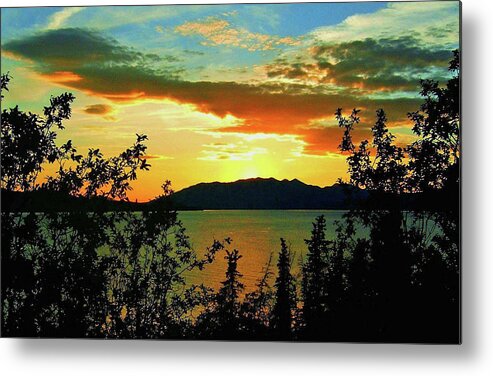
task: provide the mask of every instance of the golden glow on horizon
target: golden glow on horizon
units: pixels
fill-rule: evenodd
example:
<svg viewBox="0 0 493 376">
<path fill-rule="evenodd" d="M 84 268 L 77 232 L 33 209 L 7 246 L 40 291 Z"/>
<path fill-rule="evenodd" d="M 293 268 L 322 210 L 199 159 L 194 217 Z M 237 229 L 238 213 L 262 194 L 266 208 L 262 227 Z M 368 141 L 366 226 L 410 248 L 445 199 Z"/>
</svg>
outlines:
<svg viewBox="0 0 493 376">
<path fill-rule="evenodd" d="M 254 178 L 259 176 L 258 170 L 257 170 L 256 166 L 249 166 L 243 170 L 240 174 L 242 176 L 239 178 L 243 179 L 247 179 Z"/>
<path fill-rule="evenodd" d="M 159 195 L 162 183 L 169 178 L 175 191 L 201 182 L 226 181 L 254 178 L 298 179 L 308 184 L 327 186 L 346 176 L 347 164 L 337 149 L 343 133 L 333 115 L 339 106 L 347 112 L 354 108 L 360 109 L 361 123 L 353 132 L 355 145 L 368 136 L 378 108 L 384 108 L 389 119 L 389 127 L 401 144 L 414 140 L 406 113 L 419 109 L 419 94 L 408 83 L 408 79 L 442 77 L 447 63 L 441 61 L 441 52 L 458 42 L 458 7 L 450 2 L 437 2 L 433 4 L 406 3 L 392 4 L 371 12 L 355 13 L 333 24 L 322 17 L 315 23 L 307 18 L 306 30 L 290 33 L 290 13 L 268 14 L 285 22 L 270 25 L 270 32 L 257 27 L 268 22 L 243 8 L 211 15 L 207 7 L 141 7 L 142 18 L 129 17 L 125 8 L 110 7 L 92 8 L 67 8 L 46 16 L 43 11 L 44 23 L 21 22 L 24 18 L 14 14 L 2 27 L 2 72 L 10 72 L 13 79 L 2 105 L 41 114 L 50 97 L 66 92 L 74 93 L 76 99 L 72 107 L 72 117 L 58 133 L 57 142 L 61 145 L 70 139 L 82 155 L 90 148 L 99 148 L 107 158 L 116 155 L 134 143 L 136 133 L 148 135 L 147 152 L 150 171 L 140 171 L 128 195 L 131 200 L 147 201 Z M 373 63 L 367 66 L 361 63 L 360 52 Z M 55 173 L 55 166 L 50 164 L 45 173 Z M 424 55 L 414 65 L 416 53 Z M 138 24 L 143 27 L 136 33 L 132 27 Z M 444 33 L 439 37 L 434 36 L 439 28 Z"/>
</svg>

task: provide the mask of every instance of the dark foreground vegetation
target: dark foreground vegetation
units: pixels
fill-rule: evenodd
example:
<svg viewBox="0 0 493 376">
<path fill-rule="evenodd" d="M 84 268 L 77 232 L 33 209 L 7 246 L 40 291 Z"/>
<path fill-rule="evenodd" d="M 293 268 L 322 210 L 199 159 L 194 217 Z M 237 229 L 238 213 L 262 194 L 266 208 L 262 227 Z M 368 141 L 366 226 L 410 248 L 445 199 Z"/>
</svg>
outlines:
<svg viewBox="0 0 493 376">
<path fill-rule="evenodd" d="M 401 342 L 435 342 L 456 343 L 460 341 L 459 172 L 459 54 L 457 50 L 450 67 L 452 77 L 444 87 L 431 80 L 421 82 L 423 105 L 409 116 L 414 124 L 415 142 L 406 146 L 398 146 L 387 128 L 385 112 L 379 109 L 370 140 L 354 146 L 351 134 L 359 121 L 357 109 L 347 118 L 338 110 L 335 115 L 344 133 L 340 149 L 348 154 L 349 185 L 369 192 L 366 200 L 348 212 L 338 224 L 336 237 L 326 239 L 324 216 L 316 218 L 306 243 L 308 251 L 299 275 L 293 274 L 293 256 L 282 238 L 275 265 L 268 264 L 254 291 L 243 295 L 240 252 L 232 247 L 232 240 L 215 241 L 204 253 L 193 250 L 175 210 L 165 205 L 138 213 L 128 210 L 111 211 L 21 212 L 1 210 L 1 275 L 2 337 L 45 337 L 158 338 Z M 100 150 L 92 149 L 85 155 L 79 154 L 70 141 L 60 146 L 56 145 L 57 131 L 71 115 L 70 106 L 75 97 L 67 93 L 51 99 L 42 116 L 23 112 L 17 107 L 2 112 L 1 135 L 1 195 L 42 190 L 78 197 L 123 200 L 138 172 L 150 168 L 144 157 L 146 136 L 138 134 L 134 144 L 117 156 L 105 159 Z M 202 285 L 188 285 L 184 278 L 186 272 L 203 269 L 217 257 L 227 258 L 227 268 L 222 286 L 216 291 Z M 420 194 L 424 202 L 436 204 L 404 208 L 400 196 L 411 193 Z M 40 183 L 38 178 L 47 162 L 57 166 L 57 173 Z M 7 90 L 10 77 L 4 74 L 1 81 L 2 95 Z M 369 236 L 357 237 L 356 227 L 367 227 Z M 163 184 L 163 198 L 171 195 L 170 184 Z M 383 197 L 387 207 L 376 210 Z"/>
</svg>

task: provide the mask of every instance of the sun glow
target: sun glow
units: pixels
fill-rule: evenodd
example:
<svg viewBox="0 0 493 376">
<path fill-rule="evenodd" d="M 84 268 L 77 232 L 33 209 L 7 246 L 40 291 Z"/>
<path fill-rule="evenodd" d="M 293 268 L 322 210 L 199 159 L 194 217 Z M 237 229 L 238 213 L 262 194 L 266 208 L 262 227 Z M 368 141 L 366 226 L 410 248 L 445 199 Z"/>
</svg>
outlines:
<svg viewBox="0 0 493 376">
<path fill-rule="evenodd" d="M 251 165 L 253 166 L 247 166 L 239 175 L 241 179 L 247 179 L 254 178 L 259 176 L 259 172 L 255 165 Z"/>
</svg>

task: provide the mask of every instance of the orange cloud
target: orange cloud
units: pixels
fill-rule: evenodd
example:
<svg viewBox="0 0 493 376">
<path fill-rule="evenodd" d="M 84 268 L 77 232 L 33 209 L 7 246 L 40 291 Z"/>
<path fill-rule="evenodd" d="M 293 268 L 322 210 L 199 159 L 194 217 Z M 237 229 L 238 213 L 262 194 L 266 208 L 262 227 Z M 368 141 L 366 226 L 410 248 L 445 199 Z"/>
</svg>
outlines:
<svg viewBox="0 0 493 376">
<path fill-rule="evenodd" d="M 184 35 L 191 35 L 198 34 L 207 37 L 211 35 L 214 35 L 228 27 L 230 25 L 228 21 L 210 17 L 202 21 L 193 22 L 189 21 L 175 28 L 175 31 Z"/>
<path fill-rule="evenodd" d="M 260 86 L 227 82 L 195 82 L 172 80 L 142 71 L 134 67 L 113 67 L 112 69 L 94 68 L 80 73 L 85 79 L 74 82 L 66 82 L 65 86 L 84 91 L 92 95 L 101 97 L 114 101 L 133 101 L 164 99 L 186 104 L 192 104 L 196 110 L 205 113 L 210 113 L 223 118 L 229 114 L 244 121 L 236 125 L 219 129 L 215 131 L 253 134 L 260 133 L 286 135 L 300 135 L 306 142 L 305 152 L 319 155 L 336 151 L 342 134 L 337 126 L 310 125 L 315 120 L 330 117 L 339 106 L 345 109 L 363 108 L 362 119 L 371 122 L 377 109 L 382 107 L 386 110 L 390 122 L 405 122 L 408 112 L 418 109 L 419 99 L 398 99 L 376 100 L 336 93 L 332 94 L 276 92 L 267 85 Z M 368 124 L 362 124 L 360 129 L 368 128 Z"/>
<path fill-rule="evenodd" d="M 166 156 L 162 155 L 143 155 L 145 156 L 140 156 L 139 159 L 148 160 L 158 160 L 169 159 L 173 159 L 173 157 Z"/>
<path fill-rule="evenodd" d="M 143 100 L 168 100 L 193 106 L 195 110 L 221 117 L 232 116 L 240 121 L 235 125 L 212 130 L 218 132 L 227 132 L 249 134 L 271 134 L 296 136 L 304 142 L 306 153 L 321 155 L 336 151 L 341 135 L 340 129 L 334 124 L 325 124 L 320 121 L 332 117 L 336 109 L 341 107 L 347 110 L 361 108 L 362 124 L 357 127 L 362 136 L 373 120 L 375 111 L 379 108 L 385 108 L 390 123 L 402 123 L 406 121 L 408 112 L 416 110 L 421 102 L 418 98 L 374 99 L 359 95 L 354 96 L 350 90 L 323 92 L 309 85 L 267 84 L 249 84 L 233 82 L 185 81 L 166 71 L 153 69 L 150 63 L 139 65 L 135 61 L 154 61 L 153 57 L 127 48 L 91 32 L 78 29 L 67 29 L 38 35 L 6 44 L 3 48 L 37 64 L 37 70 L 46 78 L 60 83 L 65 87 L 80 90 L 91 95 L 117 102 L 137 102 Z M 194 26 L 189 30 L 215 33 L 218 29 L 222 32 L 230 26 L 223 23 L 210 20 L 210 25 Z M 76 40 L 86 48 L 73 48 L 72 40 Z M 60 40 L 64 41 L 65 49 L 60 49 Z M 267 43 L 269 38 L 260 38 L 261 43 Z M 91 56 L 98 56 L 96 63 Z"/>
<path fill-rule="evenodd" d="M 82 77 L 72 72 L 68 71 L 55 71 L 55 72 L 44 74 L 40 74 L 40 76 L 44 79 L 57 83 L 65 83 L 74 82 L 82 80 Z"/>
<path fill-rule="evenodd" d="M 228 21 L 214 17 L 209 17 L 205 19 L 197 21 L 190 21 L 176 27 L 174 31 L 185 36 L 202 36 L 205 40 L 201 44 L 210 46 L 227 45 L 246 49 L 250 51 L 267 50 L 271 50 L 281 45 L 297 45 L 301 42 L 291 37 L 283 37 L 258 33 L 253 33 L 244 28 L 234 28 Z"/>
</svg>

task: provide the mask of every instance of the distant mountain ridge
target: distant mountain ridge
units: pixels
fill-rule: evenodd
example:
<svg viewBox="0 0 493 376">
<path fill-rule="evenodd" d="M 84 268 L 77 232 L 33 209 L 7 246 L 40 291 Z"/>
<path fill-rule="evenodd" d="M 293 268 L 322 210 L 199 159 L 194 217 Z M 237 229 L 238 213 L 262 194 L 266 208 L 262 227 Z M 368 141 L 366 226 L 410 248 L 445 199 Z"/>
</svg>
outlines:
<svg viewBox="0 0 493 376">
<path fill-rule="evenodd" d="M 216 210 L 227 209 L 346 209 L 354 206 L 355 202 L 366 197 L 366 192 L 348 185 L 338 184 L 326 187 L 322 187 L 306 184 L 297 179 L 289 180 L 278 180 L 274 178 L 255 178 L 251 179 L 245 179 L 227 183 L 216 182 L 210 183 L 200 183 L 174 193 L 170 198 L 173 207 L 181 209 Z M 155 204 L 163 199 L 158 199 L 151 202 Z"/>
<path fill-rule="evenodd" d="M 286 209 L 348 209 L 356 206 L 359 201 L 367 196 L 367 192 L 347 185 L 339 184 L 323 187 L 305 184 L 297 179 L 289 180 L 278 180 L 274 178 L 252 178 L 226 183 L 220 182 L 200 183 L 173 193 L 170 197 L 163 197 L 142 203 L 110 200 L 102 197 L 89 198 L 72 196 L 61 192 L 40 190 L 31 192 L 12 192 L 1 190 L 1 211 L 6 212 L 27 212 L 31 211 L 42 212 L 87 211 L 135 211 L 160 210 L 164 208 L 180 210 Z"/>
</svg>

